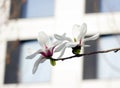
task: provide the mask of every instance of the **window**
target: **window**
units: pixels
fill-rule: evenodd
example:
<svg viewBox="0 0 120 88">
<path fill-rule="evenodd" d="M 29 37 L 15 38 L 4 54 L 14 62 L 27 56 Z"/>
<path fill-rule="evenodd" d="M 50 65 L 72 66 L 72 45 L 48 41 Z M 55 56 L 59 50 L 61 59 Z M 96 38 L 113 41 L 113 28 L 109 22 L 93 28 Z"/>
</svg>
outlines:
<svg viewBox="0 0 120 88">
<path fill-rule="evenodd" d="M 114 53 L 115 52 L 111 52 L 107 53 L 101 54 L 86 56 L 84 58 L 83 79 L 112 79 L 119 78 L 120 80 L 120 64 L 119 66 L 120 60 L 120 52 Z M 88 42 L 88 44 L 91 44 L 91 47 L 87 48 L 85 48 L 85 52 L 83 53 L 90 52 L 98 50 L 105 50 L 109 49 L 116 48 L 120 47 L 120 35 L 107 35 L 105 36 L 101 36 L 99 40 L 95 41 Z"/>
<path fill-rule="evenodd" d="M 86 6 L 85 4 L 86 8 L 86 11 L 84 12 L 89 13 L 102 12 L 119 12 L 120 10 L 120 4 L 119 6 L 120 0 L 86 0 Z"/>
<path fill-rule="evenodd" d="M 16 18 L 28 18 L 41 17 L 45 17 L 54 16 L 54 0 L 11 0 L 11 7 L 10 18 L 13 18 L 11 19 Z"/>
<path fill-rule="evenodd" d="M 33 59 L 25 59 L 27 55 L 31 54 L 29 53 L 34 53 L 34 51 L 38 50 L 40 46 L 39 45 L 37 41 L 35 40 L 28 40 L 26 41 L 9 41 L 7 47 L 7 55 L 6 59 L 5 74 L 4 82 L 5 84 L 12 83 L 28 83 L 45 82 L 49 82 L 51 78 L 51 67 L 49 63 L 49 60 L 44 63 L 40 64 L 38 68 L 38 69 L 35 74 L 32 74 L 32 70 L 35 62 L 39 57 L 39 55 L 37 56 Z"/>
</svg>

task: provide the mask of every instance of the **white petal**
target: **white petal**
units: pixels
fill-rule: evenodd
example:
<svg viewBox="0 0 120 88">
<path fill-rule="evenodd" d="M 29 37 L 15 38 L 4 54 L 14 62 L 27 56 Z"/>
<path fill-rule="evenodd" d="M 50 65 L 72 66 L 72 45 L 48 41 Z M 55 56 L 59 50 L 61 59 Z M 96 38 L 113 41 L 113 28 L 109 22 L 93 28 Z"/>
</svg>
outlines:
<svg viewBox="0 0 120 88">
<path fill-rule="evenodd" d="M 66 40 L 71 42 L 73 40 L 71 38 L 67 37 L 66 36 L 65 32 L 62 36 L 57 34 L 54 34 L 54 36 L 57 40 L 62 41 Z"/>
<path fill-rule="evenodd" d="M 66 34 L 64 33 L 62 36 L 57 34 L 54 34 L 54 36 L 56 39 L 61 41 L 65 39 L 64 38 Z"/>
<path fill-rule="evenodd" d="M 26 57 L 26 59 L 32 59 L 43 50 L 39 49 L 38 51 Z"/>
<path fill-rule="evenodd" d="M 72 39 L 68 37 L 65 37 L 64 40 L 66 40 L 70 42 L 72 42 Z"/>
<path fill-rule="evenodd" d="M 99 33 L 96 34 L 88 38 L 86 38 L 82 41 L 85 42 L 91 40 L 95 40 L 99 37 Z"/>
<path fill-rule="evenodd" d="M 43 57 L 41 57 L 35 62 L 32 72 L 34 74 L 38 68 L 39 64 L 44 62 L 46 59 Z"/>
<path fill-rule="evenodd" d="M 65 37 L 66 35 L 66 33 L 65 33 L 61 36 Z"/>
<path fill-rule="evenodd" d="M 78 42 L 70 42 L 66 44 L 66 47 L 72 47 L 70 48 L 77 46 L 78 44 Z"/>
<path fill-rule="evenodd" d="M 60 58 L 63 56 L 66 49 L 65 45 L 62 49 L 62 50 L 59 56 L 57 57 Z"/>
<path fill-rule="evenodd" d="M 54 52 L 58 52 L 62 50 L 67 43 L 68 42 L 65 42 L 61 44 L 55 48 Z"/>
<path fill-rule="evenodd" d="M 65 42 L 64 44 L 66 44 L 62 46 L 62 49 L 60 54 L 58 58 L 61 58 L 63 56 L 65 51 L 67 47 L 69 48 L 70 47 L 74 47 L 78 44 L 76 43 Z"/>
<path fill-rule="evenodd" d="M 39 32 L 38 37 L 38 41 L 41 47 L 45 47 L 43 46 L 48 42 L 49 38 L 48 35 L 43 32 Z"/>
<path fill-rule="evenodd" d="M 62 43 L 60 42 L 62 41 L 56 41 L 54 42 L 50 43 L 52 44 L 47 45 L 48 49 L 52 52 L 54 52 L 54 51 L 56 47 L 57 46 Z M 53 51 L 53 49 L 54 49 L 54 50 Z"/>
<path fill-rule="evenodd" d="M 77 39 L 77 37 L 80 33 L 80 29 L 81 29 L 80 25 L 75 24 L 73 27 L 72 32 L 74 38 Z"/>
<path fill-rule="evenodd" d="M 80 32 L 77 38 L 78 42 L 79 41 L 85 37 L 87 30 L 87 26 L 84 22 L 81 27 Z"/>
<path fill-rule="evenodd" d="M 53 44 L 51 46 L 51 47 L 55 47 L 62 43 L 61 41 L 57 41 L 53 42 Z"/>
</svg>

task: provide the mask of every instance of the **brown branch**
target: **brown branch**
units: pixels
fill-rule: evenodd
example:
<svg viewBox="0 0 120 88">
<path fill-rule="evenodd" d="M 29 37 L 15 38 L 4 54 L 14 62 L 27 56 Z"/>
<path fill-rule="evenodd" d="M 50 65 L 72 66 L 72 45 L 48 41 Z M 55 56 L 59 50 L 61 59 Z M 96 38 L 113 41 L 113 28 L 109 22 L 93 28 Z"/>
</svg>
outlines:
<svg viewBox="0 0 120 88">
<path fill-rule="evenodd" d="M 117 52 L 120 50 L 120 48 L 115 48 L 113 49 L 105 50 L 92 52 L 81 54 L 71 56 L 63 58 L 56 59 L 52 58 L 56 61 L 63 60 L 61 61 L 65 60 L 77 57 L 82 57 L 83 56 L 96 54 L 103 53 L 107 53 L 113 51 L 116 53 Z"/>
</svg>

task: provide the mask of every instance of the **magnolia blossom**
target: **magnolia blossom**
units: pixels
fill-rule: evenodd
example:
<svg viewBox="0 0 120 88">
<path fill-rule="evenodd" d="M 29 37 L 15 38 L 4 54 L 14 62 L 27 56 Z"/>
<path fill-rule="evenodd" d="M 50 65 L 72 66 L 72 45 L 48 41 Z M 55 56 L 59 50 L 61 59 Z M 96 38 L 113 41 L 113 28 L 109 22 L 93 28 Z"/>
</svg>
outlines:
<svg viewBox="0 0 120 88">
<path fill-rule="evenodd" d="M 63 36 L 56 34 L 54 36 L 57 40 L 62 41 L 62 43 L 60 47 L 58 49 L 62 48 L 63 44 L 64 46 L 61 53 L 60 58 L 64 53 L 66 48 L 68 47 L 69 49 L 69 47 L 73 49 L 74 50 L 75 50 L 79 51 L 77 50 L 78 48 L 80 51 L 81 47 L 88 47 L 91 45 L 85 45 L 84 43 L 87 41 L 94 40 L 98 38 L 99 37 L 99 33 L 96 34 L 88 38 L 85 38 L 85 37 L 87 30 L 87 26 L 84 22 L 82 25 L 83 26 L 78 25 L 74 25 L 73 27 L 73 31 L 72 29 L 74 37 L 73 39 L 72 39 L 68 37 L 67 37 L 64 35 L 65 36 L 61 35 Z M 81 51 L 77 52 L 77 54 L 80 54 L 78 53 Z"/>
<path fill-rule="evenodd" d="M 62 49 L 57 49 L 58 44 L 59 46 L 60 41 L 55 41 L 52 39 L 50 38 L 52 37 L 50 37 L 43 32 L 40 32 L 38 37 L 38 41 L 41 47 L 41 48 L 34 53 L 26 57 L 26 59 L 33 59 L 36 55 L 40 54 L 41 55 L 37 61 L 36 61 L 34 65 L 33 69 L 32 73 L 33 71 L 33 75 L 35 73 L 37 69 L 39 64 L 42 63 L 48 59 L 46 58 L 48 58 L 53 61 L 52 63 L 55 61 L 53 60 L 52 59 L 53 54 L 54 52 L 58 52 Z M 55 64 L 56 63 L 53 64 L 54 66 Z"/>
</svg>

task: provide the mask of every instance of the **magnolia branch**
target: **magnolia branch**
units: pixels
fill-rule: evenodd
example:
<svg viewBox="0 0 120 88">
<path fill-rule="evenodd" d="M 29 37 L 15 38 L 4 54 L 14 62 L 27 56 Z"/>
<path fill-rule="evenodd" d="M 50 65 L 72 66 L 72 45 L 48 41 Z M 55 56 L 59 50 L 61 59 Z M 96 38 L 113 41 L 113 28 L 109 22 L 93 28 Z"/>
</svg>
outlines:
<svg viewBox="0 0 120 88">
<path fill-rule="evenodd" d="M 76 57 L 82 57 L 83 56 L 96 54 L 103 53 L 107 53 L 113 51 L 116 53 L 117 52 L 120 50 L 120 48 L 115 48 L 113 49 L 105 50 L 92 52 L 81 54 L 71 56 L 63 58 L 56 59 L 52 58 L 56 61 L 63 60 L 61 61 L 69 59 Z"/>
</svg>

